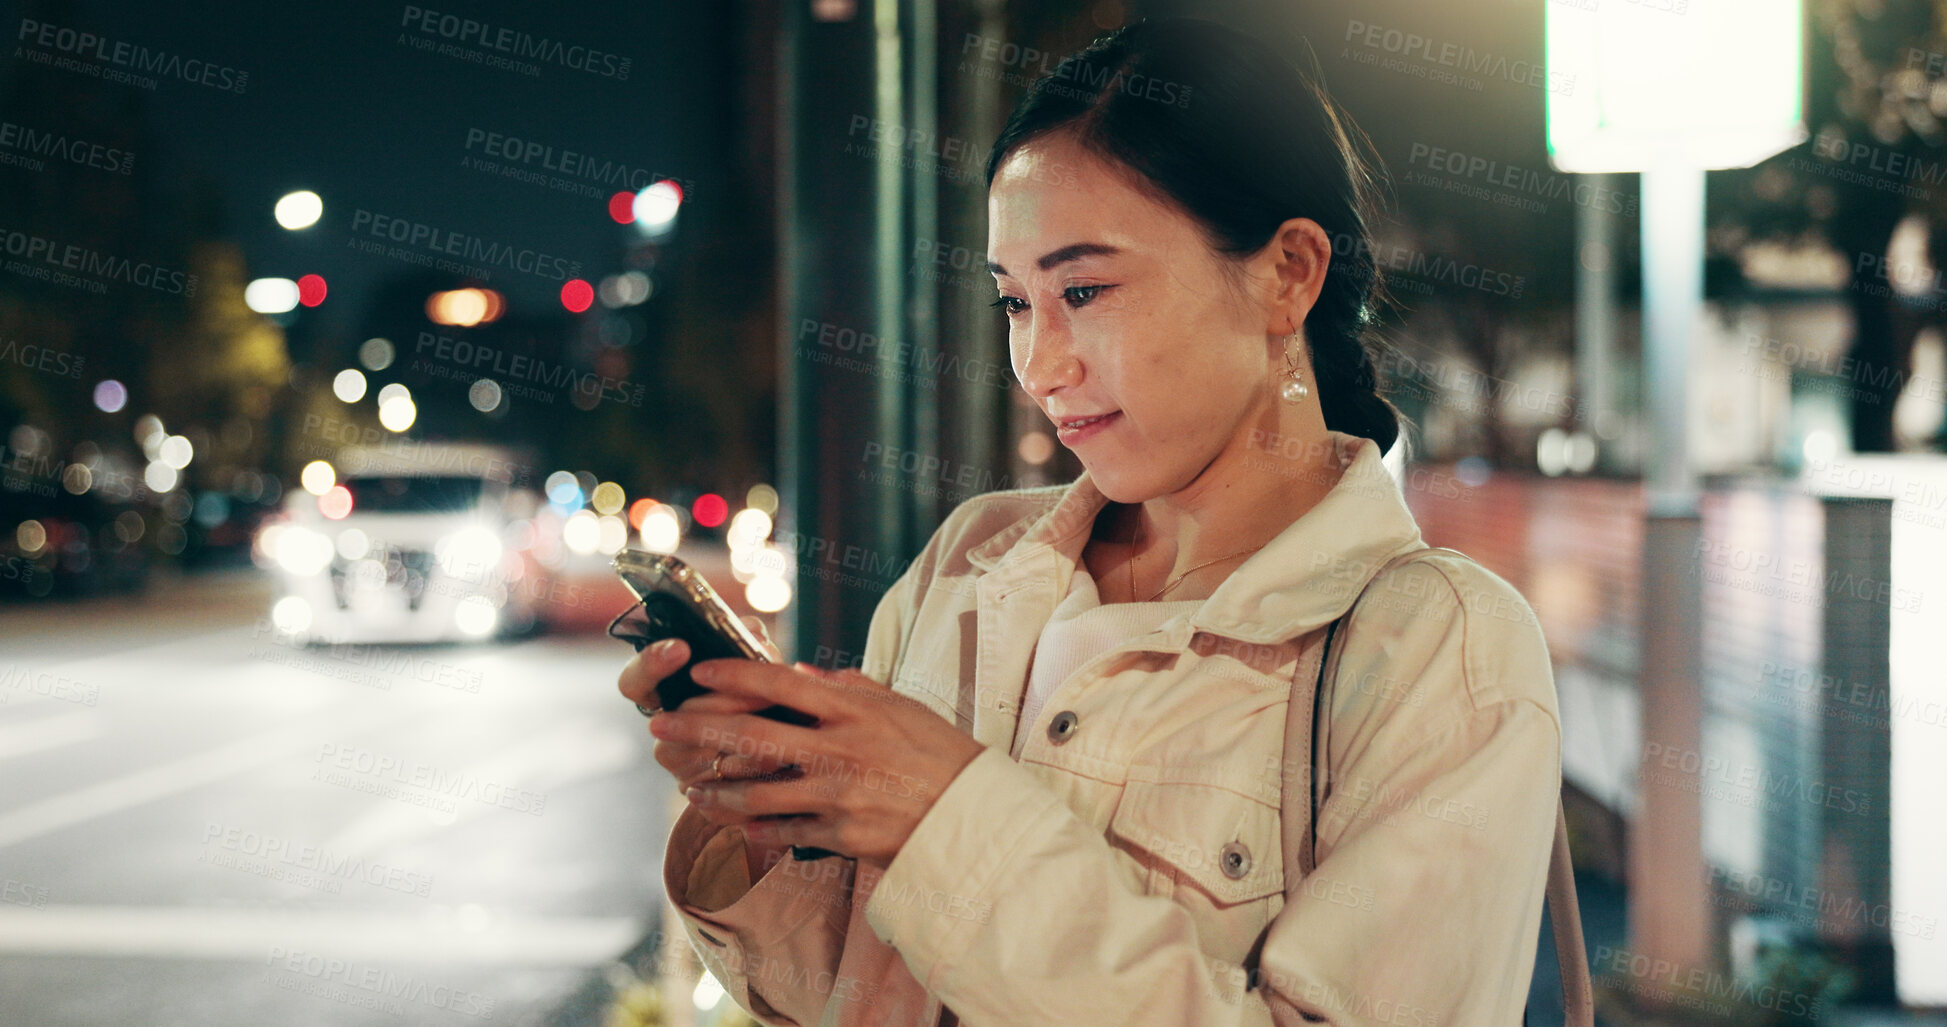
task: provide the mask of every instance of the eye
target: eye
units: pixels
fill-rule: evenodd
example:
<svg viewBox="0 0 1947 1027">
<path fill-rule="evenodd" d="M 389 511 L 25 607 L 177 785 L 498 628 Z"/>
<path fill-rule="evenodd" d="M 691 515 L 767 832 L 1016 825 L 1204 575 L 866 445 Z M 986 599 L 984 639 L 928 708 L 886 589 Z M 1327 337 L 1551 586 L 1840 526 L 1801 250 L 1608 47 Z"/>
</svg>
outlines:
<svg viewBox="0 0 1947 1027">
<path fill-rule="evenodd" d="M 1064 291 L 1064 295 L 1069 299 L 1071 306 L 1077 307 L 1086 305 L 1094 299 L 1098 293 L 1113 287 L 1106 285 L 1071 286 Z M 1079 297 L 1078 294 L 1087 294 Z"/>
<path fill-rule="evenodd" d="M 1004 313 L 1010 316 L 1020 312 L 1022 308 L 1013 307 L 1008 305 L 1025 302 L 1018 298 L 1003 295 L 994 302 L 990 306 L 1002 309 Z"/>
</svg>

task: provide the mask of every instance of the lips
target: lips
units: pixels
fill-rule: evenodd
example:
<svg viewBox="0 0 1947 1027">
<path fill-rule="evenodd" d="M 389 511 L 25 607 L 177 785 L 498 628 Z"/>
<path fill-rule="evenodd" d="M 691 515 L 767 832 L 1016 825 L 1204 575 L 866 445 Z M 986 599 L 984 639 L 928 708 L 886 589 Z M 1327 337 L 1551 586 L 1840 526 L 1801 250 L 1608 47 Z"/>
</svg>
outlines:
<svg viewBox="0 0 1947 1027">
<path fill-rule="evenodd" d="M 1059 428 L 1070 430 L 1077 430 L 1112 416 L 1116 411 L 1111 411 L 1105 413 L 1080 417 L 1056 419 L 1056 423 Z"/>
<path fill-rule="evenodd" d="M 1067 417 L 1056 420 L 1057 436 L 1064 444 L 1075 447 L 1120 423 L 1121 411 L 1110 411 L 1102 414 Z"/>
</svg>

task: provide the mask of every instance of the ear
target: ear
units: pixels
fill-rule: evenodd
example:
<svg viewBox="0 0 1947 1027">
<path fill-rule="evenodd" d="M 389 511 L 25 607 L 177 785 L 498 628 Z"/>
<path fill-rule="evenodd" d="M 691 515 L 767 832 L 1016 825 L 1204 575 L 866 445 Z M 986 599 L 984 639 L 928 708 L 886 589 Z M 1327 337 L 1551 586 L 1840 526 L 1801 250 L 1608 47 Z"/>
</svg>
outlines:
<svg viewBox="0 0 1947 1027">
<path fill-rule="evenodd" d="M 1319 223 L 1307 218 L 1291 218 L 1282 223 L 1266 247 L 1261 259 L 1269 261 L 1276 285 L 1267 318 L 1267 333 L 1288 335 L 1296 331 L 1317 303 L 1331 262 L 1332 246 L 1328 235 Z"/>
</svg>

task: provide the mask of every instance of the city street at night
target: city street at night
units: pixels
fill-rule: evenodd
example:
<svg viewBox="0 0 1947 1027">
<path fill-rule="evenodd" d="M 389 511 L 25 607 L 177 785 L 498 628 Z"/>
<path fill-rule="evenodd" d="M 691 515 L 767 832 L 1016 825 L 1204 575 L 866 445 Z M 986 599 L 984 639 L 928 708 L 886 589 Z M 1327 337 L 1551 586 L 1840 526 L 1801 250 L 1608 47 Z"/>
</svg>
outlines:
<svg viewBox="0 0 1947 1027">
<path fill-rule="evenodd" d="M 0 953 L 0 983 L 11 1023 L 277 1024 L 522 1023 L 572 990 L 588 971 L 623 953 L 655 920 L 668 777 L 649 757 L 650 739 L 613 684 L 627 647 L 594 633 L 540 637 L 510 645 L 292 648 L 266 628 L 270 584 L 248 569 L 158 580 L 144 596 L 11 608 L 0 672 Z"/>
</svg>

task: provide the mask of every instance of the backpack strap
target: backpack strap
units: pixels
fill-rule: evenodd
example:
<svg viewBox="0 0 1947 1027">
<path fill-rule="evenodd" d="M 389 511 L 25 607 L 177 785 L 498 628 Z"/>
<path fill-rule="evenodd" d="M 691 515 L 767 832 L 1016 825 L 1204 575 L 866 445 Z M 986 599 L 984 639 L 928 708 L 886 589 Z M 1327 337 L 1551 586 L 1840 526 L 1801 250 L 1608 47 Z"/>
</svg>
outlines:
<svg viewBox="0 0 1947 1027">
<path fill-rule="evenodd" d="M 1309 876 L 1316 867 L 1316 819 L 1326 766 L 1318 762 L 1320 753 L 1329 751 L 1330 710 L 1329 691 L 1336 679 L 1337 662 L 1331 644 L 1342 622 L 1349 620 L 1359 601 L 1377 579 L 1397 565 L 1436 551 L 1465 556 L 1445 547 L 1422 547 L 1394 556 L 1369 579 L 1347 613 L 1324 628 L 1314 650 L 1300 661 L 1287 713 L 1285 793 L 1289 796 L 1295 782 L 1290 772 L 1302 768 L 1303 787 L 1310 800 L 1303 808 L 1284 801 L 1284 866 L 1298 866 L 1302 876 Z M 1566 1027 L 1593 1027 L 1593 996 L 1566 828 L 1565 805 L 1559 800 L 1547 885 L 1547 906 L 1562 985 Z M 1309 758 L 1295 766 L 1290 754 L 1304 751 Z M 1327 745 L 1320 745 L 1319 736 L 1327 736 Z"/>
</svg>

